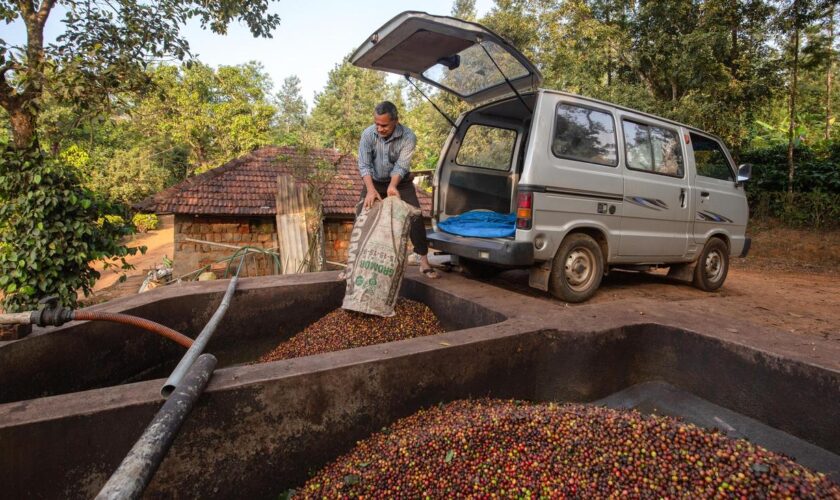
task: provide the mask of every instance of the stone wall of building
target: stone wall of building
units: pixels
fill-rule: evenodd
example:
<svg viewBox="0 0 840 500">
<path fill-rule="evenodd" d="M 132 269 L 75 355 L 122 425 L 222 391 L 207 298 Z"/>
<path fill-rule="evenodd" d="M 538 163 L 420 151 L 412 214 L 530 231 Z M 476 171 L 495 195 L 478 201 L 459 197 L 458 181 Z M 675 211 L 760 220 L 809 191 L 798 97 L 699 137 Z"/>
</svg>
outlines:
<svg viewBox="0 0 840 500">
<path fill-rule="evenodd" d="M 208 216 L 176 215 L 174 233 L 174 275 L 180 276 L 228 257 L 235 253 L 237 247 L 250 246 L 268 249 L 277 247 L 277 238 L 274 217 L 230 217 Z M 243 268 L 242 276 L 253 276 L 273 274 L 273 260 L 265 256 L 249 256 Z"/>
<path fill-rule="evenodd" d="M 232 247 L 253 246 L 277 251 L 277 236 L 274 217 L 231 217 L 176 215 L 174 233 L 175 252 L 173 269 L 175 276 L 180 276 L 230 256 L 237 250 Z M 325 221 L 324 228 L 326 261 L 337 263 L 346 263 L 350 236 L 353 226 L 353 219 L 331 219 Z M 265 256 L 252 256 L 248 258 L 243 276 L 257 276 L 274 274 L 273 260 Z M 328 265 L 328 269 L 336 269 L 341 266 Z M 409 252 L 413 248 L 409 241 Z M 216 267 L 223 269 L 223 264 Z"/>
<path fill-rule="evenodd" d="M 347 256 L 350 234 L 353 227 L 353 219 L 339 220 L 331 220 L 325 221 L 324 229 L 324 236 L 326 241 L 325 250 L 326 260 L 330 262 L 343 263 L 347 262 Z"/>
<path fill-rule="evenodd" d="M 342 220 L 330 219 L 325 222 L 324 231 L 327 244 L 325 250 L 326 260 L 331 262 L 344 263 L 347 261 L 349 242 L 353 226 L 353 219 L 346 219 Z M 425 225 L 427 229 L 432 228 L 429 219 L 424 219 Z M 413 246 L 409 240 L 408 247 L 408 253 L 413 252 Z M 330 267 L 335 269 L 335 266 Z"/>
</svg>

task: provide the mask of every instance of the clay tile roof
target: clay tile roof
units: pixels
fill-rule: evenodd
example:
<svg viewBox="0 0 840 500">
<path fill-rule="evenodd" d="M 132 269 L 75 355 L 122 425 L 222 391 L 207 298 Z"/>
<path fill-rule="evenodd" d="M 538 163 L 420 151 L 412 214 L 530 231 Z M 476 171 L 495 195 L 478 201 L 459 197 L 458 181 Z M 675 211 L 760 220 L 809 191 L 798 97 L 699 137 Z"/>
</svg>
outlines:
<svg viewBox="0 0 840 500">
<path fill-rule="evenodd" d="M 325 216 L 352 216 L 363 185 L 358 173 L 356 158 L 351 155 L 340 155 L 338 151 L 331 149 L 317 149 L 302 154 L 292 147 L 267 146 L 253 151 L 222 166 L 191 178 L 145 199 L 134 206 L 143 212 L 214 215 L 272 216 L 276 214 L 275 199 L 277 175 L 314 167 L 323 159 L 331 163 L 338 162 L 335 178 L 328 186 L 322 202 Z M 418 189 L 418 198 L 425 216 L 429 215 L 431 207 L 431 196 L 427 193 Z"/>
</svg>

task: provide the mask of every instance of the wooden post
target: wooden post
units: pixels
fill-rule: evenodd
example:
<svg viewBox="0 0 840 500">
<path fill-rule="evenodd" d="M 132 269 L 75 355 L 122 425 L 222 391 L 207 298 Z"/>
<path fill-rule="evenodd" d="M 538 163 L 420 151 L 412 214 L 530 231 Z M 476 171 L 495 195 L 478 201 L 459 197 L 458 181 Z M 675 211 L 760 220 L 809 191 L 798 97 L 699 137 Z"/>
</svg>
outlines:
<svg viewBox="0 0 840 500">
<path fill-rule="evenodd" d="M 306 186 L 297 182 L 291 175 L 278 175 L 277 182 L 276 207 L 277 211 L 276 220 L 279 250 L 283 274 L 294 274 L 304 272 L 322 270 L 324 261 L 321 231 L 321 221 L 307 221 L 307 214 L 310 218 L 320 215 L 321 210 L 317 209 L 307 197 Z M 310 243 L 316 244 L 317 248 L 310 249 Z"/>
</svg>

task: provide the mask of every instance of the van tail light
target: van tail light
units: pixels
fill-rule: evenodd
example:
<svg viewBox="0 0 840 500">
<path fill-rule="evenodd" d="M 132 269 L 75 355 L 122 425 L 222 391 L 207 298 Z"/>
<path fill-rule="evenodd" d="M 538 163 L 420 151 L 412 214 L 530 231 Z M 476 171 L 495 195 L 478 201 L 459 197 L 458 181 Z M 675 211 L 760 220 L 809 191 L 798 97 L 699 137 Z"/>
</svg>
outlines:
<svg viewBox="0 0 840 500">
<path fill-rule="evenodd" d="M 533 207 L 533 192 L 522 192 L 518 194 L 516 228 L 526 230 L 531 229 L 532 225 Z"/>
</svg>

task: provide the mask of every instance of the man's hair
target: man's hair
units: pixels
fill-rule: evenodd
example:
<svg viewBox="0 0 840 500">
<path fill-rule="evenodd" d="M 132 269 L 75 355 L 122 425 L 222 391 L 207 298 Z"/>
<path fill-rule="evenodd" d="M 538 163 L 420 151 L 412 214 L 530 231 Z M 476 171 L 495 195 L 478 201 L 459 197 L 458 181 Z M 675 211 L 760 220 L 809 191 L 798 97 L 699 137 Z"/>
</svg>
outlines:
<svg viewBox="0 0 840 500">
<path fill-rule="evenodd" d="M 396 106 L 392 102 L 388 101 L 383 101 L 375 106 L 375 115 L 381 115 L 388 114 L 392 120 L 399 120 L 398 112 Z"/>
</svg>

